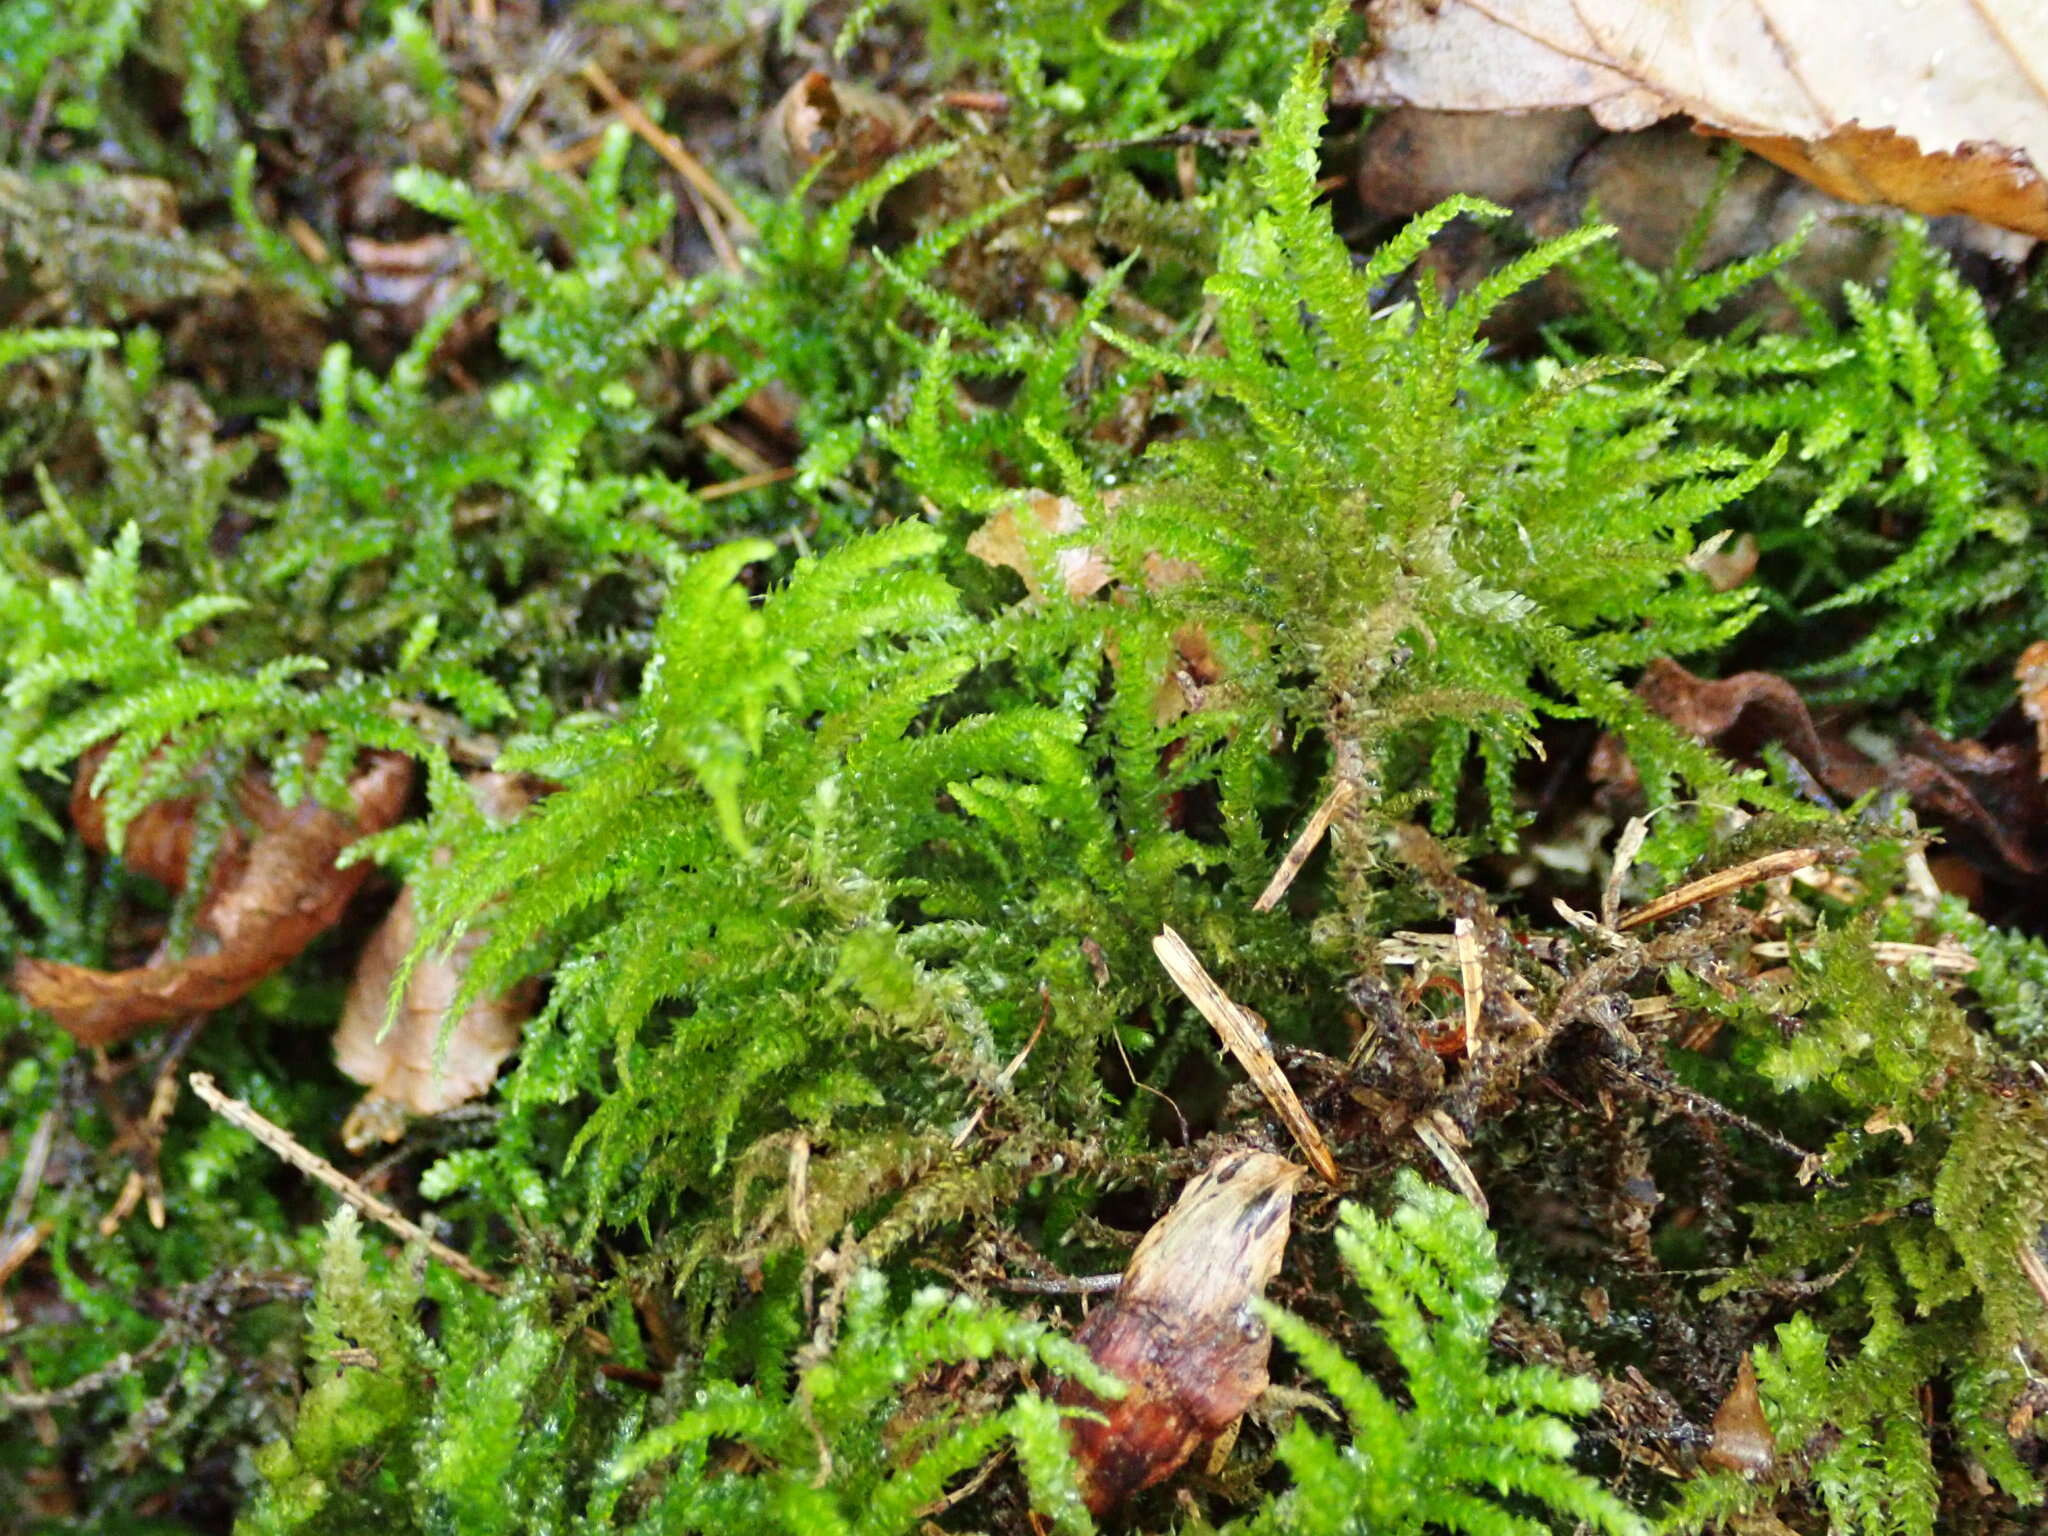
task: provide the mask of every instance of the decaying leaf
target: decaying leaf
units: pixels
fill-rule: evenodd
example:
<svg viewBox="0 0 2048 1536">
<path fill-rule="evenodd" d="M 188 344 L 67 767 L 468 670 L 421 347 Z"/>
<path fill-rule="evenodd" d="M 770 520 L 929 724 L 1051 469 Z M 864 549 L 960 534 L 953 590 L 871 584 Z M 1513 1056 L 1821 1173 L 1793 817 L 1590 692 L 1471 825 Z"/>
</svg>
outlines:
<svg viewBox="0 0 2048 1536">
<path fill-rule="evenodd" d="M 2021 710 L 2034 725 L 2036 734 L 2038 777 L 2048 781 L 2048 641 L 2035 641 L 2023 651 L 2015 667 Z"/>
<path fill-rule="evenodd" d="M 967 551 L 987 564 L 1012 569 L 1023 579 L 1031 599 L 1042 598 L 1041 566 L 1015 507 L 996 511 L 966 542 Z M 1095 546 L 1067 546 L 1054 550 L 1054 572 L 1068 595 L 1077 600 L 1092 596 L 1108 585 L 1112 578 L 1106 554 Z M 1033 492 L 1024 508 L 1046 535 L 1058 538 L 1083 532 L 1089 526 L 1080 505 L 1068 497 Z"/>
<path fill-rule="evenodd" d="M 1029 604 L 1044 601 L 1043 538 L 1058 539 L 1084 532 L 1089 526 L 1084 510 L 1071 498 L 1034 491 L 1021 506 L 1000 509 L 968 538 L 966 549 L 987 564 L 1014 570 L 1025 582 Z M 1200 625 L 1184 625 L 1175 631 L 1171 668 L 1159 681 L 1153 699 L 1154 722 L 1164 725 L 1201 706 L 1204 690 L 1224 677 L 1225 669 Z M 1072 600 L 1082 601 L 1114 587 L 1107 551 L 1098 545 L 1068 545 L 1052 549 L 1051 574 Z M 1143 563 L 1144 587 L 1156 593 L 1200 578 L 1202 572 L 1190 562 L 1148 552 Z M 1103 496 L 1105 510 L 1113 511 L 1119 495 L 1114 490 Z M 1041 532 L 1035 532 L 1019 516 L 1021 510 Z"/>
<path fill-rule="evenodd" d="M 194 830 L 195 797 L 181 796 L 147 805 L 126 824 L 119 856 L 127 868 L 179 890 L 186 880 Z M 75 773 L 69 808 L 74 826 L 85 845 L 104 854 L 111 851 L 104 801 L 93 792 L 93 783 L 113 744 L 107 741 L 89 750 L 80 760 Z M 219 857 L 223 863 L 239 860 L 240 831 L 230 827 Z"/>
<path fill-rule="evenodd" d="M 1929 215 L 1963 213 L 2029 236 L 2048 237 L 2048 190 L 2031 156 L 2048 150 L 2048 36 L 2019 5 L 1975 0 L 1931 0 L 1887 22 L 1845 25 L 1842 8 L 1823 0 L 1383 0 L 1368 5 L 1372 51 L 1339 65 L 1333 93 L 1340 104 L 1489 112 L 1587 107 L 1607 129 L 1636 129 L 1681 112 L 1849 202 L 1888 202 Z"/>
<path fill-rule="evenodd" d="M 1070 1432 L 1089 1507 L 1097 1516 L 1173 1474 L 1200 1444 L 1228 1429 L 1266 1388 L 1271 1336 L 1252 1308 L 1277 1270 L 1289 1235 L 1293 1188 L 1306 1171 L 1281 1156 L 1236 1150 L 1221 1157 L 1187 1186 L 1172 1209 L 1140 1240 L 1115 1299 L 1094 1311 L 1077 1336 L 1097 1361 L 1129 1384 L 1125 1397 L 1108 1403 L 1070 1382 L 1061 1387 L 1060 1401 L 1099 1410 L 1103 1421 L 1073 1419 Z"/>
<path fill-rule="evenodd" d="M 376 1141 L 397 1140 L 409 1116 L 435 1115 L 487 1093 L 503 1061 L 516 1050 L 535 999 L 536 986 L 527 983 L 509 993 L 473 1002 L 450 1027 L 446 1024 L 475 952 L 490 937 L 487 928 L 471 928 L 445 953 L 429 955 L 411 973 L 389 1032 L 384 1029 L 393 981 L 418 936 L 414 894 L 408 886 L 365 947 L 352 982 L 334 1042 L 339 1070 L 371 1090 L 342 1125 L 343 1143 L 356 1152 Z M 471 778 L 470 787 L 487 816 L 499 823 L 515 819 L 531 801 L 518 779 L 492 772 Z"/>
<path fill-rule="evenodd" d="M 1772 1476 L 1777 1466 L 1775 1440 L 1759 1394 L 1756 1374 L 1750 1354 L 1744 1353 L 1735 1382 L 1712 1418 L 1711 1443 L 1701 1459 L 1711 1468 L 1737 1473 L 1754 1481 Z"/>
<path fill-rule="evenodd" d="M 788 192 L 828 155 L 833 158 L 813 187 L 822 197 L 836 197 L 876 172 L 884 162 L 908 144 L 913 121 L 911 111 L 897 98 L 811 70 L 797 81 L 761 120 L 758 142 L 764 179 L 778 192 Z"/>
<path fill-rule="evenodd" d="M 2041 844 L 2048 835 L 2048 794 L 2044 796 L 2035 755 L 2011 744 L 1993 747 L 1974 741 L 1951 741 L 1923 727 L 1914 730 L 1893 760 L 1880 764 L 1833 729 L 1820 729 L 1793 684 L 1768 672 L 1743 672 L 1718 681 L 1699 678 L 1674 662 L 1661 658 L 1646 669 L 1636 691 L 1653 710 L 1692 736 L 1736 758 L 1755 758 L 1766 744 L 1778 744 L 1811 777 L 1814 789 L 1846 802 L 1883 787 L 1905 794 L 1931 821 L 1976 835 L 2011 871 L 2032 876 L 2048 866 Z M 1596 749 L 1591 770 L 1595 779 L 1626 788 L 1635 772 L 1615 739 L 1607 738 Z"/>
<path fill-rule="evenodd" d="M 158 955 L 143 966 L 115 973 L 28 957 L 17 960 L 11 981 L 24 1002 L 47 1013 L 84 1045 L 110 1045 L 149 1025 L 226 1006 L 287 963 L 336 921 L 370 872 L 367 863 L 338 870 L 334 859 L 357 838 L 396 823 L 411 788 L 412 763 L 401 755 L 375 751 L 349 784 L 352 813 L 343 816 L 308 799 L 287 809 L 264 784 L 246 784 L 242 800 L 259 828 L 229 880 L 217 882 L 198 923 L 193 952 L 179 959 Z M 171 868 L 168 850 L 159 847 L 147 855 L 154 867 Z M 161 838 L 175 847 L 177 833 L 165 828 Z M 177 882 L 183 882 L 183 859 L 176 861 Z"/>
</svg>

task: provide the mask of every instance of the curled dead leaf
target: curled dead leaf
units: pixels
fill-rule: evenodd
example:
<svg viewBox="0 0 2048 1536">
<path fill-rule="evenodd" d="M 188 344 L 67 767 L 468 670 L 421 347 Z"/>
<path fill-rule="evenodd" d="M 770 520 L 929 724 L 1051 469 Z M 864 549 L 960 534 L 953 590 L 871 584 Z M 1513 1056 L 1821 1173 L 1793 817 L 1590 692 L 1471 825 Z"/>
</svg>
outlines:
<svg viewBox="0 0 2048 1536">
<path fill-rule="evenodd" d="M 1124 1398 L 1106 1403 L 1073 1382 L 1062 1385 L 1060 1402 L 1097 1409 L 1103 1420 L 1072 1420 L 1069 1429 L 1089 1508 L 1098 1516 L 1177 1471 L 1197 1446 L 1229 1429 L 1266 1387 L 1271 1334 L 1252 1308 L 1278 1269 L 1290 1230 L 1293 1189 L 1306 1170 L 1271 1153 L 1237 1151 L 1224 1154 L 1187 1186 L 1172 1209 L 1149 1230 L 1132 1256 L 1115 1299 L 1094 1311 L 1077 1336 L 1097 1362 L 1129 1384 Z"/>
<path fill-rule="evenodd" d="M 334 1042 L 339 1070 L 371 1090 L 343 1124 L 343 1143 L 356 1152 L 376 1141 L 396 1141 L 409 1117 L 438 1114 L 487 1093 L 505 1059 L 517 1049 L 538 988 L 529 982 L 504 995 L 475 1000 L 449 1026 L 448 1021 L 475 953 L 490 938 L 487 928 L 471 928 L 446 952 L 426 956 L 411 973 L 388 1033 L 385 1025 L 393 981 L 419 935 L 413 891 L 407 887 L 361 953 Z M 532 798 L 517 779 L 494 773 L 472 777 L 469 786 L 487 816 L 498 822 L 512 821 Z"/>
<path fill-rule="evenodd" d="M 1677 112 L 1691 116 L 1706 130 L 1736 137 L 1756 152 L 1846 201 L 1885 201 L 1929 215 L 1963 213 L 2033 237 L 2048 236 L 2048 188 L 2031 157 L 2048 147 L 2048 100 L 2040 29 L 2016 26 L 1980 4 L 1937 0 L 1897 26 L 1843 26 L 1841 8 L 1824 0 L 1375 0 L 1368 6 L 1372 51 L 1339 64 L 1332 94 L 1341 105 L 1418 107 L 1463 112 L 1523 111 L 1585 107 L 1607 129 L 1638 130 Z"/>
<path fill-rule="evenodd" d="M 762 119 L 759 130 L 760 161 L 765 181 L 778 192 L 788 193 L 828 155 L 833 159 L 812 189 L 822 197 L 836 197 L 875 173 L 884 162 L 908 144 L 913 121 L 911 111 L 895 97 L 809 69 Z"/>
<path fill-rule="evenodd" d="M 2048 796 L 2044 796 L 2035 755 L 2012 745 L 1991 747 L 1975 741 L 1951 741 L 1923 727 L 1915 730 L 1892 761 L 1880 764 L 1834 730 L 1819 728 L 1796 688 L 1784 679 L 1765 672 L 1744 672 L 1719 680 L 1701 679 L 1665 658 L 1647 667 L 1635 690 L 1648 706 L 1688 734 L 1737 758 L 1755 759 L 1765 745 L 1778 744 L 1811 778 L 1813 789 L 1846 801 L 1886 786 L 1904 793 L 1929 820 L 1976 835 L 2010 871 L 2033 876 L 2048 866 L 2040 845 L 2048 833 Z M 1634 784 L 1634 770 L 1616 739 L 1606 738 L 1596 747 L 1591 770 L 1595 779 L 1626 790 Z"/>
<path fill-rule="evenodd" d="M 217 880 L 199 921 L 193 953 L 174 959 L 158 955 L 144 966 L 112 972 L 25 956 L 16 962 L 11 983 L 25 1003 L 48 1014 L 83 1044 L 108 1046 L 150 1025 L 231 1004 L 288 962 L 337 920 L 370 872 L 367 864 L 336 869 L 336 857 L 358 838 L 396 823 L 412 784 L 412 762 L 399 754 L 373 752 L 349 785 L 351 812 L 345 816 L 309 800 L 287 809 L 264 784 L 244 785 L 244 801 L 259 829 L 229 880 Z M 155 868 L 173 868 L 168 849 L 191 834 L 166 826 L 159 831 L 166 845 L 146 854 Z M 185 864 L 178 858 L 176 883 L 182 883 Z"/>
</svg>

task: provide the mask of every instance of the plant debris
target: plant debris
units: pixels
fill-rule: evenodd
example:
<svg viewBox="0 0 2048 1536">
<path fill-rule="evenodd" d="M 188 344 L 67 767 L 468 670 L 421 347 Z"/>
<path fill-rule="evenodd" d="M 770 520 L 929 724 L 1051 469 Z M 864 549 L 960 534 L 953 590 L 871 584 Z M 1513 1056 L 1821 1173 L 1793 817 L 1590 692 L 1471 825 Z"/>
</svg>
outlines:
<svg viewBox="0 0 2048 1536">
<path fill-rule="evenodd" d="M 245 781 L 243 799 L 257 830 L 225 879 L 217 880 L 198 923 L 197 951 L 180 957 L 160 952 L 142 967 L 113 972 L 29 957 L 16 960 L 11 983 L 24 1002 L 48 1014 L 83 1044 L 107 1046 L 149 1026 L 225 1006 L 246 994 L 336 923 L 371 871 L 366 864 L 337 868 L 336 859 L 355 839 L 396 822 L 412 787 L 413 765 L 405 756 L 379 752 L 348 784 L 351 812 L 345 816 L 309 799 L 288 808 L 259 780 Z M 141 853 L 153 873 L 184 872 L 183 860 L 172 863 L 189 833 L 176 830 L 178 813 L 172 809 L 143 827 Z"/>
<path fill-rule="evenodd" d="M 1061 1402 L 1099 1411 L 1102 1421 L 1076 1417 L 1070 1429 L 1090 1511 L 1099 1516 L 1178 1471 L 1198 1446 L 1228 1430 L 1266 1388 L 1271 1334 L 1251 1308 L 1277 1272 L 1288 1240 L 1293 1189 L 1305 1170 L 1271 1154 L 1239 1151 L 1224 1153 L 1185 1188 L 1171 1210 L 1148 1231 L 1131 1258 L 1114 1299 L 1095 1309 L 1076 1337 L 1096 1361 L 1128 1383 L 1127 1395 L 1110 1403 L 1075 1385 L 1062 1386 Z"/>
</svg>

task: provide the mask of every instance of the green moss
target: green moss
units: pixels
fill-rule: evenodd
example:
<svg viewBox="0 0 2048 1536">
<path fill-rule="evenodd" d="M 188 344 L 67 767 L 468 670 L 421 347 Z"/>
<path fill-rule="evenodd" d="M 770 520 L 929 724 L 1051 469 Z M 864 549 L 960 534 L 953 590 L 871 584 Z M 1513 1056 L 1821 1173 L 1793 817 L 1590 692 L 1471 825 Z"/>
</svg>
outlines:
<svg viewBox="0 0 2048 1536">
<path fill-rule="evenodd" d="M 471 264 L 393 349 L 354 321 L 341 270 L 282 234 L 292 188 L 248 145 L 225 12 L 179 11 L 211 69 L 174 69 L 205 170 L 194 223 L 164 231 L 123 215 L 139 178 L 0 177 L 34 322 L 0 337 L 9 408 L 0 546 L 0 919 L 9 949 L 99 965 L 186 940 L 244 766 L 266 764 L 289 794 L 335 797 L 358 748 L 402 751 L 425 768 L 420 813 L 358 851 L 418 889 L 424 958 L 479 932 L 471 995 L 543 976 L 547 999 L 486 1112 L 424 1126 L 379 1177 L 514 1287 L 497 1299 L 378 1251 L 236 1129 L 183 1104 L 158 1149 L 168 1224 L 113 1223 L 156 1055 L 104 1087 L 66 1035 L 5 998 L 0 1191 L 45 1157 L 21 1358 L 39 1388 L 109 1374 L 59 1410 L 56 1446 L 6 1438 L 0 1496 L 27 1501 L 30 1472 L 90 1462 L 109 1529 L 156 1510 L 190 1530 L 780 1530 L 1088 1526 L 1043 1370 L 1087 1374 L 1058 1321 L 924 1289 L 923 1260 L 974 1286 L 1019 1263 L 1106 1270 L 1208 1137 L 1266 1134 L 1147 943 L 1168 923 L 1262 1016 L 1363 1196 L 1421 1156 L 1413 1116 L 1456 1109 L 1481 1175 L 1532 1181 L 1544 1200 L 1495 1205 L 1520 1301 L 1552 1320 L 1590 1283 L 1636 1290 L 1711 1343 L 1679 1365 L 1594 1329 L 1568 1371 L 1496 1364 L 1508 1282 L 1478 1212 L 1401 1177 L 1393 1216 L 1303 1220 L 1275 1328 L 1345 1427 L 1248 1433 L 1222 1480 L 1184 1484 L 1200 1518 L 1256 1530 L 1634 1528 L 1803 1503 L 1846 1530 L 1933 1530 L 1971 1467 L 2015 1502 L 2037 1499 L 2035 1451 L 2008 1438 L 2040 1312 L 2012 1260 L 2048 1216 L 2048 1126 L 2024 1062 L 2040 1041 L 2041 944 L 1912 895 L 1896 843 L 1794 805 L 1646 714 L 1627 684 L 1657 656 L 1712 668 L 1783 635 L 1855 698 L 1974 709 L 2036 618 L 2023 538 L 2033 513 L 2027 354 L 1910 228 L 1884 283 L 1832 312 L 1795 294 L 1793 334 L 1710 334 L 1715 306 L 1785 254 L 1710 273 L 1630 270 L 1594 224 L 1522 255 L 1452 302 L 1425 270 L 1437 234 L 1494 210 L 1460 198 L 1359 254 L 1321 202 L 1325 36 L 1299 6 L 861 7 L 839 32 L 845 58 L 895 56 L 1008 107 L 939 107 L 925 141 L 831 200 L 736 188 L 758 232 L 734 262 L 676 275 L 679 216 L 654 157 L 613 127 L 583 173 L 542 169 L 528 147 L 451 152 L 474 62 L 398 12 L 358 39 L 331 87 L 419 231 Z M 1665 884 L 1795 840 L 1865 848 L 1857 877 L 1778 921 L 1795 956 L 1770 976 L 1727 908 L 1654 942 L 1582 934 L 1546 969 L 1509 942 L 1550 922 L 1498 886 L 1527 863 L 1538 756 L 1597 728 L 1617 735 L 1657 814 L 1638 868 Z M 189 1065 L 323 1147 L 351 1097 L 327 1053 L 366 911 L 189 1041 Z M 1432 998 L 1378 981 L 1386 935 L 1447 914 L 1485 932 L 1490 1003 L 1540 1011 L 1520 1088 L 1440 1099 Z M 1774 1479 L 1631 1480 L 1586 1373 L 1642 1365 L 1699 1424 L 1752 1348 L 1783 1459 Z M 96 780 L 116 828 L 166 794 L 196 795 L 200 848 L 182 901 L 85 852 L 64 809 L 80 754 L 111 739 Z M 1663 1158 L 1700 1219 L 1625 1240 L 1587 1143 L 1636 1178 Z M 1585 299 L 1542 356 L 1501 356 L 1483 338 L 1496 305 L 1561 274 Z M 1288 841 L 1335 783 L 1360 791 L 1280 912 L 1252 908 Z M 1626 1101 L 1674 1075 L 1726 1107 L 1711 1157 Z M 483 758 L 560 787 L 510 827 L 485 821 L 455 770 Z M 1970 992 L 1900 972 L 1874 946 L 1949 933 L 1980 958 Z M 1758 531 L 1766 581 L 1716 593 L 1696 557 L 1718 526 Z M 1560 1205 L 1598 1229 L 1592 1281 L 1541 1251 Z M 255 325 L 279 354 L 225 362 L 206 333 Z M 1629 1028 L 1631 1001 L 1663 988 L 1684 1026 Z M 293 1303 L 317 1265 L 319 1294 L 302 1341 Z M 1016 1465 L 934 1511 L 998 1453 Z M 790 474 L 749 474 L 770 441 Z"/>
</svg>

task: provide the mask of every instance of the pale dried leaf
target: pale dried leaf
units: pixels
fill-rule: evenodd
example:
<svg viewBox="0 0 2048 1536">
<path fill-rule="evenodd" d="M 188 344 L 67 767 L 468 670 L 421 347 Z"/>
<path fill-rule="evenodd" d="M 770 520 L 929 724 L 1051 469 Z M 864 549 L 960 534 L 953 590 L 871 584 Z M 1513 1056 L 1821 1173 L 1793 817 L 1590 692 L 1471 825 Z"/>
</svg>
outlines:
<svg viewBox="0 0 2048 1536">
<path fill-rule="evenodd" d="M 419 936 L 413 892 L 407 887 L 361 953 L 335 1039 L 336 1062 L 343 1073 L 371 1090 L 343 1127 L 344 1143 L 357 1150 L 375 1140 L 396 1140 L 409 1116 L 436 1115 L 487 1093 L 505 1059 L 517 1050 L 535 998 L 532 985 L 473 1002 L 448 1024 L 474 955 L 490 936 L 483 926 L 470 929 L 446 951 L 428 955 L 412 970 L 389 1030 L 385 1028 L 394 980 Z M 498 822 L 513 820 L 531 801 L 520 781 L 501 774 L 480 774 L 468 782 L 485 815 Z"/>
<path fill-rule="evenodd" d="M 1931 215 L 1963 213 L 2036 237 L 2048 235 L 2048 190 L 2032 158 L 2048 150 L 2048 14 L 2015 0 L 1932 0 L 1884 19 L 1849 17 L 1831 0 L 1375 0 L 1369 7 L 1373 52 L 1339 66 L 1333 95 L 1345 105 L 1409 105 L 1454 111 L 1519 111 L 1584 106 L 1608 129 L 1638 129 L 1673 113 L 1687 113 L 1708 129 L 1737 137 L 1770 160 L 1853 202 L 1885 201 Z"/>
</svg>

